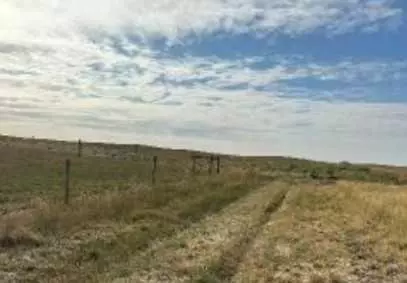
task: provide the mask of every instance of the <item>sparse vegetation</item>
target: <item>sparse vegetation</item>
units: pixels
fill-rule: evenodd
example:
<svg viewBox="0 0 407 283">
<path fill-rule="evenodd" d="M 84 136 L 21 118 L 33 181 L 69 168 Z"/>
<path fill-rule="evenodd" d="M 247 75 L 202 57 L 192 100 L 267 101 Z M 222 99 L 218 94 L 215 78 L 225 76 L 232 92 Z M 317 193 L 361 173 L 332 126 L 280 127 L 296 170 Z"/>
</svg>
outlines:
<svg viewBox="0 0 407 283">
<path fill-rule="evenodd" d="M 197 173 L 191 174 L 191 152 L 175 151 L 135 145 L 83 144 L 83 158 L 77 157 L 76 143 L 14 138 L 0 135 L 0 282 L 241 282 L 405 282 L 407 271 L 406 237 L 407 201 L 405 182 L 407 174 L 405 169 L 373 165 L 355 165 L 345 162 L 334 164 L 278 157 L 262 158 L 222 156 L 222 173 L 209 176 L 205 161 L 196 164 Z M 72 161 L 72 187 L 70 205 L 63 205 L 64 162 L 67 157 Z M 152 158 L 155 154 L 159 158 L 156 185 L 151 182 Z"/>
</svg>

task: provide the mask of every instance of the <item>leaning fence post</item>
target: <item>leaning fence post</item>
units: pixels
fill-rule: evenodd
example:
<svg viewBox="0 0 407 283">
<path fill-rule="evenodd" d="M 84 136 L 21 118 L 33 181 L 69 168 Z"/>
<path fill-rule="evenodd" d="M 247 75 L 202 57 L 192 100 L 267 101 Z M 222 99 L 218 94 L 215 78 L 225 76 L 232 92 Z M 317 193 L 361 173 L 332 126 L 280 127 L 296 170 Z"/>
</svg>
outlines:
<svg viewBox="0 0 407 283">
<path fill-rule="evenodd" d="M 67 159 L 65 163 L 65 198 L 64 200 L 65 204 L 69 204 L 69 200 L 70 182 L 70 175 L 71 163 L 69 159 Z"/>
<path fill-rule="evenodd" d="M 220 174 L 220 156 L 217 156 L 217 174 Z"/>
<path fill-rule="evenodd" d="M 208 172 L 211 176 L 212 172 L 213 166 L 214 157 L 211 155 L 209 159 L 208 170 Z"/>
<path fill-rule="evenodd" d="M 82 142 L 80 138 L 78 141 L 78 157 L 81 157 L 82 155 Z"/>
<path fill-rule="evenodd" d="M 152 177 L 152 184 L 155 184 L 156 182 L 156 173 L 157 169 L 158 157 L 156 156 L 153 157 L 153 162 Z"/>
</svg>

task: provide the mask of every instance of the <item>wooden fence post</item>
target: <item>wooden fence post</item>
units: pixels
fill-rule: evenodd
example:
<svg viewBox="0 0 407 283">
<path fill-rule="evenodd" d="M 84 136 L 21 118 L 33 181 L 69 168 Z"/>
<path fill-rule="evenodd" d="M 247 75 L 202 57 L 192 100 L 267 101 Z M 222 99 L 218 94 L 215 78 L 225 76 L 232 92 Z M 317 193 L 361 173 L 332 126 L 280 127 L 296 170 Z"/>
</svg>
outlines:
<svg viewBox="0 0 407 283">
<path fill-rule="evenodd" d="M 156 174 L 158 162 L 158 157 L 156 156 L 153 157 L 153 162 L 152 177 L 152 184 L 154 185 L 156 182 Z"/>
<path fill-rule="evenodd" d="M 214 157 L 211 155 L 209 159 L 208 169 L 208 173 L 211 175 L 212 174 L 213 166 Z"/>
<path fill-rule="evenodd" d="M 78 157 L 82 157 L 82 142 L 80 138 L 78 141 Z"/>
<path fill-rule="evenodd" d="M 70 184 L 70 177 L 71 163 L 69 159 L 67 159 L 65 163 L 65 196 L 64 201 L 67 206 L 69 203 Z"/>
<path fill-rule="evenodd" d="M 217 156 L 217 174 L 220 174 L 220 156 Z"/>
</svg>

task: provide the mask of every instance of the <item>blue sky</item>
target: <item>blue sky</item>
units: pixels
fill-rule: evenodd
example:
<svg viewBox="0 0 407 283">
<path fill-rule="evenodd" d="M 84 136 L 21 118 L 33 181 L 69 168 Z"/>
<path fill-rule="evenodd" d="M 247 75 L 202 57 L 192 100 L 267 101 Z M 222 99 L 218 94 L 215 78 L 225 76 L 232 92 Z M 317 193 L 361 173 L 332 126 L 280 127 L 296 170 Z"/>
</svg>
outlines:
<svg viewBox="0 0 407 283">
<path fill-rule="evenodd" d="M 403 0 L 193 0 L 186 1 L 172 0 L 80 0 L 65 1 L 53 0 L 2 0 L 0 4 L 0 132 L 7 134 L 56 138 L 145 143 L 170 147 L 200 149 L 235 154 L 284 155 L 334 161 L 373 162 L 391 164 L 407 164 L 407 152 L 402 149 L 407 143 L 407 29 L 406 17 L 407 2 Z"/>
</svg>

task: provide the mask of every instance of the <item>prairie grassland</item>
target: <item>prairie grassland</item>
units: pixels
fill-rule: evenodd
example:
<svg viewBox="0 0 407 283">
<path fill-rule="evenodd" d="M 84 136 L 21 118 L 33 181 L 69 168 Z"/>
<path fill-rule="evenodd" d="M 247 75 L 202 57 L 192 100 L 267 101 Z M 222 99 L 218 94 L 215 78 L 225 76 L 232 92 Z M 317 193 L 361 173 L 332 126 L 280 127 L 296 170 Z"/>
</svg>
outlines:
<svg viewBox="0 0 407 283">
<path fill-rule="evenodd" d="M 191 173 L 191 155 L 196 153 L 135 145 L 84 144 L 82 158 L 76 157 L 76 143 L 15 138 L 0 135 L 0 282 L 407 282 L 406 255 L 407 193 L 404 185 L 407 169 L 344 163 L 335 164 L 277 157 L 247 157 L 221 156 L 221 173 L 208 175 L 207 160 L 200 160 L 196 174 Z M 64 161 L 67 157 L 72 161 L 70 205 L 63 205 Z M 151 181 L 152 159 L 154 155 L 158 156 L 157 182 L 153 185 Z"/>
</svg>

